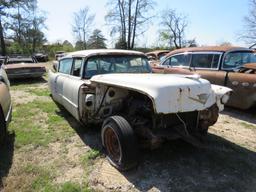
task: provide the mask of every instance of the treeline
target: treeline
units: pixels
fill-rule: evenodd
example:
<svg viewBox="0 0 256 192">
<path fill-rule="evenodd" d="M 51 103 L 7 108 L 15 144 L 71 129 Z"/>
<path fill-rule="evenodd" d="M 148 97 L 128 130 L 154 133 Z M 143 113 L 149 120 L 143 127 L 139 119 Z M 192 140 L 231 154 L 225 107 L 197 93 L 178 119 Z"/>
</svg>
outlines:
<svg viewBox="0 0 256 192">
<path fill-rule="evenodd" d="M 7 52 L 12 53 L 27 53 L 29 54 L 34 52 L 38 49 L 45 43 L 47 42 L 43 30 L 46 29 L 45 22 L 46 18 L 43 13 L 43 12 L 38 9 L 37 4 L 37 0 L 1 0 L 0 11 L 0 33 L 1 51 L 4 56 Z"/>
<path fill-rule="evenodd" d="M 45 13 L 39 9 L 37 0 L 0 0 L 0 55 L 15 53 L 30 54 L 37 52 L 43 52 L 48 53 L 51 57 L 57 50 L 70 51 L 97 48 L 107 48 L 106 39 L 103 35 L 101 30 L 94 28 L 94 22 L 95 14 L 91 12 L 89 7 L 85 7 L 73 13 L 72 32 L 76 42 L 74 45 L 66 40 L 62 42 L 48 43 L 44 33 L 47 29 L 45 22 L 47 18 Z M 157 3 L 153 0 L 108 0 L 106 7 L 107 13 L 105 16 L 105 22 L 110 30 L 110 41 L 114 43 L 114 48 L 129 49 L 138 49 L 138 39 L 144 37 L 144 34 L 147 30 L 149 25 L 154 23 L 158 28 L 158 40 L 154 48 L 167 49 L 179 48 L 187 46 L 197 46 L 196 39 L 186 39 L 186 31 L 188 27 L 188 17 L 171 8 L 167 8 L 157 13 L 155 9 Z M 245 28 L 240 37 L 248 41 L 248 43 L 255 43 L 256 35 L 255 30 L 256 16 L 256 0 L 250 0 L 250 11 L 247 17 L 245 17 Z"/>
</svg>

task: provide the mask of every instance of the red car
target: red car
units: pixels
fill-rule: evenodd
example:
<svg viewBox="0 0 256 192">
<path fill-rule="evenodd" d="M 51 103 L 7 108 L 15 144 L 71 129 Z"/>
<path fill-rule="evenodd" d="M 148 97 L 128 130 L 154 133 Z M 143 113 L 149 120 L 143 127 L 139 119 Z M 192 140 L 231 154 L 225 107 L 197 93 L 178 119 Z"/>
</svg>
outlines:
<svg viewBox="0 0 256 192">
<path fill-rule="evenodd" d="M 166 55 L 166 59 L 157 66 L 153 67 L 153 72 L 160 73 L 169 73 L 190 74 L 197 73 L 203 78 L 207 79 L 213 84 L 225 86 L 233 89 L 233 93 L 227 105 L 230 106 L 241 109 L 247 109 L 255 106 L 256 102 L 256 58 L 254 50 L 246 48 L 229 46 L 218 46 L 213 47 L 199 47 L 187 48 L 179 49 L 172 51 Z"/>
</svg>

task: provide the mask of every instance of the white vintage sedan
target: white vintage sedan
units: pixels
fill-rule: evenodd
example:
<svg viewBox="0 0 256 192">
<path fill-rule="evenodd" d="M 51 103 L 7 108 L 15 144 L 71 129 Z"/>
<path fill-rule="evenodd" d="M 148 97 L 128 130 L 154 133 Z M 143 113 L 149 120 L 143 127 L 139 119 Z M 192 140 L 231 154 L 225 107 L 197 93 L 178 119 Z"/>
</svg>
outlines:
<svg viewBox="0 0 256 192">
<path fill-rule="evenodd" d="M 217 121 L 219 112 L 228 100 L 231 89 L 219 86 L 212 85 L 206 80 L 202 79 L 198 76 L 192 75 L 156 74 L 152 73 L 146 57 L 143 53 L 134 51 L 103 49 L 105 50 L 87 50 L 70 53 L 59 60 L 56 66 L 56 72 L 49 71 L 49 84 L 52 96 L 54 100 L 62 105 L 79 121 L 85 125 L 90 123 L 97 124 L 102 124 L 101 137 L 108 158 L 111 164 L 120 170 L 127 170 L 137 165 L 139 147 L 156 148 L 166 140 L 181 138 L 195 145 L 202 145 L 201 139 L 207 134 L 208 127 L 212 125 Z"/>
</svg>

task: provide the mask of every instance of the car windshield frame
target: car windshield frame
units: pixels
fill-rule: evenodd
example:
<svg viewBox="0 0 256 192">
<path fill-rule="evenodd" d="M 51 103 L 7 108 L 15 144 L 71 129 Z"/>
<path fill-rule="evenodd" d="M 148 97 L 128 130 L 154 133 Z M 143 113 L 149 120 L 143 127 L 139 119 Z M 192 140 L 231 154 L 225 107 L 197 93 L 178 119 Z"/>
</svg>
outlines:
<svg viewBox="0 0 256 192">
<path fill-rule="evenodd" d="M 235 51 L 231 52 L 227 52 L 224 56 L 222 64 L 222 69 L 225 70 L 231 70 L 240 69 L 244 64 L 249 63 L 255 63 L 256 61 L 256 57 L 254 53 L 255 52 L 249 51 Z M 241 57 L 238 64 L 232 65 L 227 64 L 228 60 L 226 59 L 229 59 L 229 61 L 235 57 L 239 57 L 237 54 L 240 54 L 240 57 Z M 244 53 L 245 54 L 250 54 L 250 61 L 244 61 L 245 59 Z M 229 66 L 231 67 L 226 67 L 225 65 Z M 236 64 L 238 62 L 237 60 Z M 231 58 L 228 58 L 229 57 Z"/>
<path fill-rule="evenodd" d="M 83 72 L 83 78 L 88 79 L 89 79 L 95 75 L 105 74 L 120 73 L 152 73 L 152 70 L 148 62 L 148 60 L 146 56 L 138 55 L 112 54 L 110 55 L 98 55 L 87 58 Z M 90 73 L 88 73 L 88 67 L 97 67 L 93 69 L 90 69 Z M 91 64 L 93 66 L 89 66 L 90 62 L 95 62 Z M 136 60 L 141 58 L 141 61 Z M 131 63 L 133 61 L 136 63 Z"/>
</svg>

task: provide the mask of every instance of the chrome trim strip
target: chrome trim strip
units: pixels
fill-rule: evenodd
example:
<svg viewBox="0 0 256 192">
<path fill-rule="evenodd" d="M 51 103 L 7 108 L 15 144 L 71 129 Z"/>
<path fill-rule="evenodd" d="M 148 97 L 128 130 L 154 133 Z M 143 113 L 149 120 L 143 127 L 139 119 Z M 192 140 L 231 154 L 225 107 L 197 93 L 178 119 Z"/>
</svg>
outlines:
<svg viewBox="0 0 256 192">
<path fill-rule="evenodd" d="M 78 106 L 71 101 L 66 97 L 63 95 L 62 96 L 67 102 L 73 106 L 73 107 L 78 108 Z"/>
<path fill-rule="evenodd" d="M 5 122 L 6 120 L 7 124 L 11 121 L 12 113 L 12 105 L 10 105 L 10 107 L 6 116 Z"/>
</svg>

